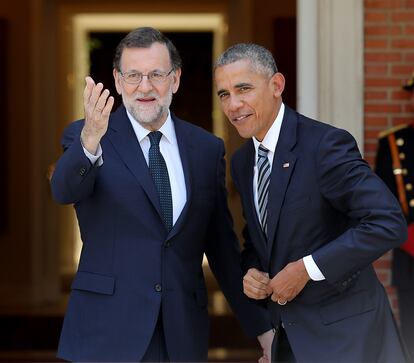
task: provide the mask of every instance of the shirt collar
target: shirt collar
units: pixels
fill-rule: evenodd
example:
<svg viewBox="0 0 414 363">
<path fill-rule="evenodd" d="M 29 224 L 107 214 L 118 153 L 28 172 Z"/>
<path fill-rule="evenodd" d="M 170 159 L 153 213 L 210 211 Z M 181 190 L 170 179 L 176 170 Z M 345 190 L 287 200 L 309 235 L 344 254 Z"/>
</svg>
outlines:
<svg viewBox="0 0 414 363">
<path fill-rule="evenodd" d="M 175 132 L 173 122 L 170 111 L 168 109 L 168 115 L 166 120 L 159 130 L 170 144 L 174 143 L 175 137 Z M 135 119 L 129 112 L 130 111 L 126 110 L 127 114 L 138 140 L 141 143 L 144 138 L 147 137 L 150 132 L 149 130 L 145 128 L 138 122 Z"/>
<path fill-rule="evenodd" d="M 273 153 L 274 153 L 276 148 L 279 136 L 285 109 L 284 103 L 281 103 L 281 106 L 276 118 L 272 125 L 261 142 L 254 137 L 252 137 L 256 153 L 256 155 L 259 145 L 263 145 L 266 149 Z"/>
</svg>

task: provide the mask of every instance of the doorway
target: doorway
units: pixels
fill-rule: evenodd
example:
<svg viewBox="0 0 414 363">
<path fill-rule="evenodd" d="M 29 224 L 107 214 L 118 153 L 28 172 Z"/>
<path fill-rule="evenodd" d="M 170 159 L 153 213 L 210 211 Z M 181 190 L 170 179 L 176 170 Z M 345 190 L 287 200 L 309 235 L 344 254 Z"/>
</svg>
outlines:
<svg viewBox="0 0 414 363">
<path fill-rule="evenodd" d="M 187 120 L 200 126 L 226 140 L 227 136 L 222 113 L 219 109 L 218 99 L 214 97 L 211 76 L 213 60 L 224 50 L 225 38 L 227 26 L 223 15 L 218 13 L 203 14 L 75 14 L 72 19 L 72 34 L 73 54 L 71 75 L 72 93 L 72 110 L 70 118 L 74 120 L 83 117 L 83 93 L 85 76 L 90 74 L 95 80 L 103 82 L 113 95 L 117 95 L 112 75 L 112 59 L 116 45 L 127 33 L 137 27 L 150 25 L 160 30 L 174 42 L 183 59 L 183 72 L 179 91 L 174 96 L 171 109 L 179 117 Z M 64 245 L 61 258 L 64 271 L 74 273 L 79 259 L 82 244 L 78 226 L 73 210 L 69 210 L 62 216 L 66 221 L 71 220 L 73 228 L 62 228 L 63 233 L 62 238 Z M 121 103 L 120 97 L 116 97 L 117 106 Z M 68 258 L 70 250 L 72 258 Z M 68 230 L 74 232 L 68 234 Z"/>
</svg>

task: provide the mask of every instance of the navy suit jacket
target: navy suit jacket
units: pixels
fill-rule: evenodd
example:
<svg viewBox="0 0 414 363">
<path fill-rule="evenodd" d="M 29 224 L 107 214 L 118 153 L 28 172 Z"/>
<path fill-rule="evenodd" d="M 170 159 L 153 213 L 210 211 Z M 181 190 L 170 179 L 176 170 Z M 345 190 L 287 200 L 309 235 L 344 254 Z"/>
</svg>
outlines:
<svg viewBox="0 0 414 363">
<path fill-rule="evenodd" d="M 400 362 L 404 360 L 397 332 L 385 291 L 376 276 L 371 263 L 390 249 L 402 243 L 406 237 L 406 225 L 398 203 L 394 197 L 361 157 L 353 137 L 347 132 L 305 117 L 286 107 L 278 142 L 273 160 L 268 203 L 268 239 L 266 240 L 261 230 L 253 199 L 253 172 L 255 152 L 251 139 L 237 151 L 232 160 L 232 177 L 240 194 L 247 224 L 244 231 L 245 247 L 243 254 L 244 269 L 255 267 L 274 276 L 289 263 L 311 254 L 326 279 L 322 281 L 310 281 L 295 299 L 283 306 L 268 301 L 268 308 L 271 312 L 274 325 L 279 325 L 282 320 L 296 359 L 300 362 Z"/>
<path fill-rule="evenodd" d="M 80 361 L 139 361 L 144 355 L 151 338 L 161 309 L 168 355 L 172 361 L 207 361 L 208 333 L 207 295 L 202 266 L 203 253 L 206 253 L 210 266 L 231 306 L 247 333 L 253 337 L 272 327 L 266 310 L 253 306 L 243 294 L 239 245 L 232 228 L 232 222 L 227 206 L 225 182 L 224 146 L 222 140 L 199 128 L 177 118 L 173 118 L 187 188 L 187 203 L 172 230 L 168 233 L 162 221 L 158 195 L 138 141 L 123 106 L 110 116 L 108 131 L 101 141 L 104 163 L 99 167 L 92 165 L 84 153 L 80 141 L 80 134 L 84 121 L 73 122 L 65 131 L 62 142 L 65 151 L 57 163 L 51 183 L 54 198 L 61 204 L 74 203 L 83 243 L 79 267 L 74 279 L 60 340 L 58 355 L 65 359 Z"/>
</svg>

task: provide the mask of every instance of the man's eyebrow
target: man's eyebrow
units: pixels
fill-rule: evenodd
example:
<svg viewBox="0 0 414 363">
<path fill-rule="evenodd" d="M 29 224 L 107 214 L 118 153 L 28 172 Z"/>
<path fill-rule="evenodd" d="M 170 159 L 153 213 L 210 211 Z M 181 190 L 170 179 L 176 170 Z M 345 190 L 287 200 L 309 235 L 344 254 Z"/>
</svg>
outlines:
<svg viewBox="0 0 414 363">
<path fill-rule="evenodd" d="M 253 85 L 249 83 L 245 82 L 241 82 L 243 83 L 239 83 L 234 86 L 234 88 L 238 89 L 240 88 L 249 87 L 253 87 Z M 228 92 L 228 91 L 224 89 L 221 89 L 217 91 L 217 95 L 219 95 L 219 96 L 224 93 Z"/>
<path fill-rule="evenodd" d="M 252 87 L 252 84 L 248 83 L 239 83 L 235 85 L 235 88 Z"/>
</svg>

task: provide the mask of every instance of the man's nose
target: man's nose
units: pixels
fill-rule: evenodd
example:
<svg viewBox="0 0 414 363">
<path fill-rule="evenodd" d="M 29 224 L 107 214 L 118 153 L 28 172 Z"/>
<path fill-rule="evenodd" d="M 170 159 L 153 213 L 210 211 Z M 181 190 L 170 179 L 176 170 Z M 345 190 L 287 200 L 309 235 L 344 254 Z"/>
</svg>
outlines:
<svg viewBox="0 0 414 363">
<path fill-rule="evenodd" d="M 149 91 L 153 89 L 153 86 L 149 79 L 147 75 L 143 75 L 142 78 L 142 79 L 138 87 L 139 90 L 144 93 Z"/>
<path fill-rule="evenodd" d="M 231 111 L 235 111 L 239 109 L 243 104 L 243 103 L 240 97 L 234 96 L 230 98 L 229 105 L 229 110 Z"/>
</svg>

